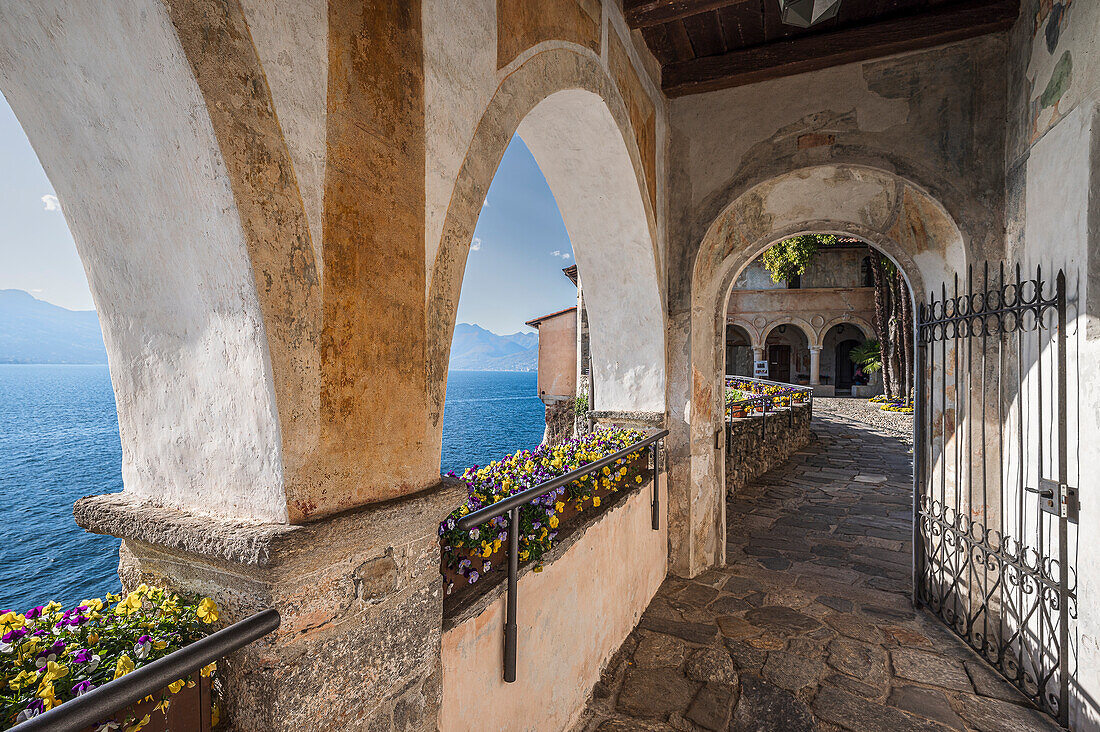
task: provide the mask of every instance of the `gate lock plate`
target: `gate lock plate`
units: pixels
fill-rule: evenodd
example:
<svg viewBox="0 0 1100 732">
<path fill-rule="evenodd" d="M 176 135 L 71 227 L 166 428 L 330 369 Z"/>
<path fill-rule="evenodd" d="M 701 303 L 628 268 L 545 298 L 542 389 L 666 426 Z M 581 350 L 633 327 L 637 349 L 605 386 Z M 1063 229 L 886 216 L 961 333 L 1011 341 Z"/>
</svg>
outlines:
<svg viewBox="0 0 1100 732">
<path fill-rule="evenodd" d="M 1028 491 L 1039 495 L 1041 509 L 1045 512 L 1064 518 L 1073 523 L 1077 523 L 1079 516 L 1079 500 L 1076 488 L 1047 479 L 1039 479 L 1039 490 L 1028 488 Z"/>
</svg>

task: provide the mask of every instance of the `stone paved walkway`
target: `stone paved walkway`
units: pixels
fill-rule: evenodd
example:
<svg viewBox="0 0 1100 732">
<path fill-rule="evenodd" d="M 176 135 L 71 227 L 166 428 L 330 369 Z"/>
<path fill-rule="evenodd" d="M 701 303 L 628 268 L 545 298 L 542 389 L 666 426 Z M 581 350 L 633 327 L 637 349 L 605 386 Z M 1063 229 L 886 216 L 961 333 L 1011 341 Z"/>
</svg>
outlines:
<svg viewBox="0 0 1100 732">
<path fill-rule="evenodd" d="M 962 641 L 910 604 L 911 467 L 908 447 L 897 435 L 815 414 L 813 442 L 784 466 L 761 477 L 727 505 L 728 565 L 691 580 L 667 579 L 639 623 L 607 668 L 578 730 L 605 732 L 688 730 L 783 732 L 850 730 L 854 732 L 968 730 L 990 732 L 1058 729 L 980 661 Z"/>
</svg>

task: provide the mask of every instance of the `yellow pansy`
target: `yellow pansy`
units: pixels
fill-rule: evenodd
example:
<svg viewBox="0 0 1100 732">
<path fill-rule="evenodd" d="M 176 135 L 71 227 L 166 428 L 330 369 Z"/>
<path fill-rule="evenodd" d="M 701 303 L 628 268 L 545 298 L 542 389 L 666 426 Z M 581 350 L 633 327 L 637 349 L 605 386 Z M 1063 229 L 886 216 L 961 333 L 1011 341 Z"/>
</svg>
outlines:
<svg viewBox="0 0 1100 732">
<path fill-rule="evenodd" d="M 65 666 L 52 661 L 48 661 L 44 677 L 44 681 L 51 682 L 54 680 L 62 678 L 67 675 L 69 671 L 68 667 Z"/>
<path fill-rule="evenodd" d="M 487 544 L 484 544 L 480 555 L 483 559 L 489 557 L 492 553 L 492 547 Z"/>
<path fill-rule="evenodd" d="M 641 482 L 642 484 L 643 479 L 641 475 L 639 475 L 635 477 L 635 482 L 640 484 Z"/>
<path fill-rule="evenodd" d="M 91 632 L 88 637 L 89 646 L 94 646 L 98 643 L 100 638 L 99 634 L 95 632 Z"/>
<path fill-rule="evenodd" d="M 212 673 L 216 671 L 216 662 L 213 662 L 206 666 L 201 669 L 200 674 L 203 677 L 210 677 Z"/>
<path fill-rule="evenodd" d="M 142 598 L 140 594 L 135 592 L 129 594 L 126 598 L 122 599 L 117 605 L 115 609 L 116 614 L 126 616 L 132 615 L 141 608 Z"/>
<path fill-rule="evenodd" d="M 60 703 L 56 698 L 55 693 L 54 683 L 43 680 L 39 687 L 37 697 L 41 699 L 46 710 L 51 709 Z"/>
<path fill-rule="evenodd" d="M 181 679 L 174 682 L 168 685 L 169 691 L 174 694 L 184 687 L 185 681 Z"/>
<path fill-rule="evenodd" d="M 548 522 L 551 528 L 557 528 L 559 522 L 557 516 L 551 516 Z"/>
<path fill-rule="evenodd" d="M 144 715 L 143 718 L 130 725 L 125 728 L 124 732 L 138 732 L 150 723 L 151 720 L 150 715 Z"/>
<path fill-rule="evenodd" d="M 55 601 L 50 601 L 43 609 L 43 614 L 51 614 L 56 612 L 62 609 L 62 605 Z"/>
<path fill-rule="evenodd" d="M 560 513 L 560 512 L 564 511 L 565 506 L 564 502 L 559 501 L 555 503 L 555 510 Z"/>
<path fill-rule="evenodd" d="M 170 701 L 166 698 L 160 701 L 155 707 L 156 711 L 161 711 L 166 716 L 170 705 Z"/>
<path fill-rule="evenodd" d="M 9 681 L 9 685 L 11 689 L 17 691 L 23 688 L 31 685 L 37 681 L 38 674 L 25 671 L 20 671 L 16 676 Z"/>
<path fill-rule="evenodd" d="M 203 598 L 200 602 L 196 611 L 197 617 L 205 623 L 209 624 L 215 622 L 219 618 L 218 608 L 215 602 L 209 598 Z"/>
<path fill-rule="evenodd" d="M 128 655 L 124 654 L 117 660 L 116 669 L 114 675 L 114 679 L 117 679 L 133 671 L 135 668 L 134 662 L 130 659 Z"/>
<path fill-rule="evenodd" d="M 0 633 L 6 633 L 24 626 L 25 622 L 25 618 L 23 615 L 10 611 L 0 615 Z"/>
<path fill-rule="evenodd" d="M 598 496 L 594 496 L 592 500 L 593 502 L 593 506 L 595 507 L 599 507 L 601 503 L 600 499 Z"/>
</svg>

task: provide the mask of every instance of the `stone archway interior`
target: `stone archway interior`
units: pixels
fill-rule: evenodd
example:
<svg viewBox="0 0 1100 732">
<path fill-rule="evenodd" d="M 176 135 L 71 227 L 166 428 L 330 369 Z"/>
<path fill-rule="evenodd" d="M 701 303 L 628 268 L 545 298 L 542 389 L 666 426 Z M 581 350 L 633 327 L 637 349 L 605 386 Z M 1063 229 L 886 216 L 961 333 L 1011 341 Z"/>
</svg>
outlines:
<svg viewBox="0 0 1100 732">
<path fill-rule="evenodd" d="M 518 133 L 537 161 L 558 204 L 571 241 L 580 274 L 588 314 L 595 385 L 595 406 L 598 411 L 664 412 L 665 395 L 664 323 L 654 248 L 640 185 L 619 127 L 601 98 L 592 92 L 577 89 L 555 92 L 536 106 L 521 122 Z"/>
</svg>

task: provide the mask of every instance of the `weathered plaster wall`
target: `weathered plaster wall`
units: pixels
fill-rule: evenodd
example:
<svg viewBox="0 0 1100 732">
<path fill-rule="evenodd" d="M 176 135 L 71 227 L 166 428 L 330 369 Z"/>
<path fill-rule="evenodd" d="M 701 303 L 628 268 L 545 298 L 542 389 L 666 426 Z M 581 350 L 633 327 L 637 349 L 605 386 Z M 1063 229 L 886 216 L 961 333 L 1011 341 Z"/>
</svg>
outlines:
<svg viewBox="0 0 1100 732">
<path fill-rule="evenodd" d="M 1011 261 L 1020 261 L 1026 273 L 1041 263 L 1045 277 L 1053 277 L 1059 269 L 1066 269 L 1069 301 L 1068 364 L 1069 483 L 1082 487 L 1079 532 L 1071 532 L 1071 546 L 1077 555 L 1077 618 L 1071 642 L 1076 652 L 1077 677 L 1071 688 L 1071 727 L 1080 730 L 1100 730 L 1100 571 L 1087 559 L 1100 550 L 1095 529 L 1100 502 L 1096 492 L 1088 490 L 1088 477 L 1100 470 L 1100 412 L 1094 407 L 1100 399 L 1100 309 L 1097 305 L 1100 241 L 1100 4 L 1079 0 L 1052 3 L 1024 2 L 1020 20 L 1012 34 L 1007 170 L 1008 243 Z M 1028 378 L 1034 378 L 1037 352 L 1030 353 Z M 1055 469 L 1053 465 L 1043 469 L 1044 476 Z M 1052 352 L 1042 354 L 1046 364 Z"/>
<path fill-rule="evenodd" d="M 734 289 L 730 292 L 727 308 L 727 322 L 733 322 L 751 335 L 753 347 L 760 347 L 767 334 L 779 324 L 792 323 L 806 334 L 808 345 L 821 347 L 826 332 L 837 323 L 851 323 L 851 327 L 873 336 L 874 294 L 872 288 L 817 288 L 811 289 L 749 291 Z"/>
<path fill-rule="evenodd" d="M 1002 127 L 1005 113 L 1005 38 L 993 36 L 922 52 L 673 100 L 671 107 L 669 273 L 669 408 L 672 415 L 673 562 L 676 572 L 693 575 L 721 558 L 723 542 L 720 466 L 715 462 L 713 435 L 718 423 L 724 297 L 737 273 L 765 247 L 781 237 L 813 230 L 852 234 L 868 240 L 900 264 L 918 293 L 974 259 L 1000 254 L 1003 244 L 1003 143 L 988 131 Z"/>
<path fill-rule="evenodd" d="M 328 86 L 328 14 L 326 0 L 241 0 L 250 36 L 263 69 L 295 172 L 308 223 L 315 261 L 319 272 L 322 268 L 322 220 L 326 148 L 326 101 Z"/>
<path fill-rule="evenodd" d="M 577 317 L 575 307 L 561 314 L 541 320 L 538 324 L 538 362 L 537 385 L 540 398 L 557 397 L 573 397 L 576 393 L 577 376 L 576 371 Z"/>
<path fill-rule="evenodd" d="M 661 530 L 652 531 L 650 504 L 652 490 L 649 483 L 590 527 L 562 556 L 545 566 L 542 572 L 524 574 L 518 581 L 518 654 L 517 681 L 508 685 L 502 679 L 502 647 L 505 598 L 503 594 L 481 612 L 446 631 L 442 638 L 443 694 L 438 728 L 444 732 L 484 729 L 496 719 L 505 728 L 553 732 L 568 729 L 576 722 L 604 666 L 633 628 L 667 574 L 666 478 L 661 477 Z"/>
<path fill-rule="evenodd" d="M 57 193 L 83 261 L 104 331 L 118 410 L 126 490 L 138 496 L 227 516 L 284 522 L 283 466 L 274 377 L 248 243 L 226 165 L 202 94 L 164 4 L 145 0 L 76 4 L 44 1 L 5 3 L 0 8 L 0 86 L 27 133 Z"/>
</svg>

